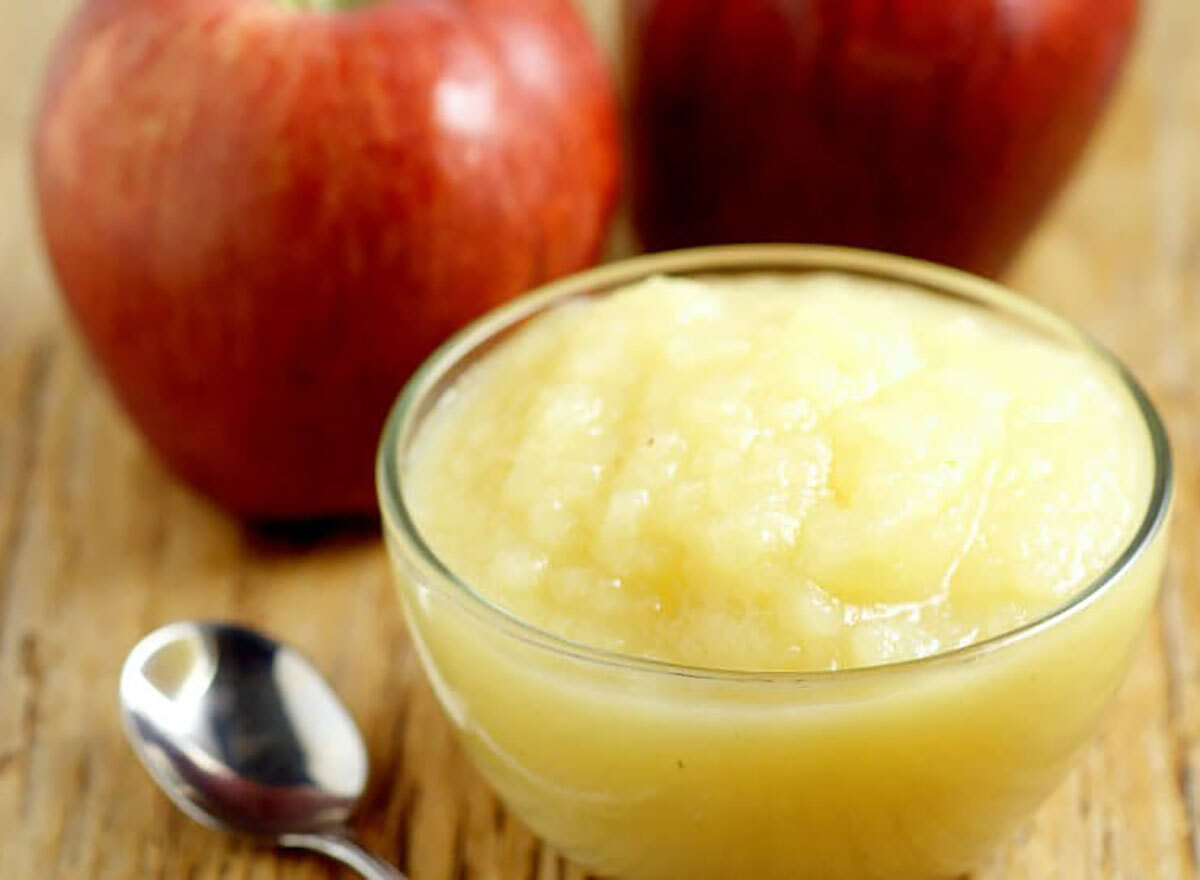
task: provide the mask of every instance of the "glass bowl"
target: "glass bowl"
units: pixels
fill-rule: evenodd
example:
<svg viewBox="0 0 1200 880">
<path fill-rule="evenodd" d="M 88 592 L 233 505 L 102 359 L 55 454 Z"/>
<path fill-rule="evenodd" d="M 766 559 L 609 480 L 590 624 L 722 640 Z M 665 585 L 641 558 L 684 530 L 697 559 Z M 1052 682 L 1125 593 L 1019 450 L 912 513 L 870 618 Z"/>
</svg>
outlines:
<svg viewBox="0 0 1200 880">
<path fill-rule="evenodd" d="M 1170 451 L 1160 418 L 1131 375 L 1092 339 L 1046 310 L 990 282 L 947 268 L 882 254 L 830 247 L 744 246 L 699 249 L 629 259 L 555 282 L 480 319 L 437 351 L 405 388 L 387 422 L 378 461 L 377 480 L 386 540 L 409 629 L 433 688 L 474 763 L 510 807 L 542 837 L 593 872 L 628 878 L 923 878 L 955 876 L 977 864 L 1059 783 L 1120 682 L 1157 594 L 1164 559 L 1171 484 Z M 1154 457 L 1151 497 L 1134 538 L 1104 574 L 1051 614 L 1001 636 L 926 658 L 867 668 L 807 673 L 751 672 L 689 667 L 617 654 L 568 641 L 517 619 L 456 577 L 424 542 L 404 503 L 406 454 L 430 409 L 462 372 L 527 321 L 571 298 L 597 296 L 652 274 L 703 275 L 765 272 L 798 274 L 828 271 L 899 281 L 988 310 L 1087 354 L 1116 374 L 1137 405 Z"/>
</svg>

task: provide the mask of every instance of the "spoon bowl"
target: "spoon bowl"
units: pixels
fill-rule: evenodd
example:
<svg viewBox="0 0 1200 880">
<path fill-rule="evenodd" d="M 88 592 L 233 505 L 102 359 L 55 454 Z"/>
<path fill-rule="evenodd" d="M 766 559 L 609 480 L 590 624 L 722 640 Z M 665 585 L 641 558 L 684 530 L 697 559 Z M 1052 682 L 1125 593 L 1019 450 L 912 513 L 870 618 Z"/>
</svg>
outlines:
<svg viewBox="0 0 1200 880">
<path fill-rule="evenodd" d="M 198 822 L 213 828 L 272 838 L 281 846 L 313 849 L 341 860 L 368 877 L 399 878 L 403 875 L 366 853 L 346 835 L 343 827 L 366 788 L 369 765 L 367 750 L 354 720 L 317 669 L 301 653 L 254 630 L 229 624 L 184 621 L 170 624 L 147 635 L 130 652 L 120 676 L 119 695 L 125 732 L 140 761 L 175 804 Z"/>
</svg>

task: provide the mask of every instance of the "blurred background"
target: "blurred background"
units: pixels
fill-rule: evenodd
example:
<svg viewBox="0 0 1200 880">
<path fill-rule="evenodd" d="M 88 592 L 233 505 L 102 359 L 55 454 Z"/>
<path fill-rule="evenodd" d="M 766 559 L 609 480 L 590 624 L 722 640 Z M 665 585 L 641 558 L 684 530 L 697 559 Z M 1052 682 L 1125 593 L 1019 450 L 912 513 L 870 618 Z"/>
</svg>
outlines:
<svg viewBox="0 0 1200 880">
<path fill-rule="evenodd" d="M 8 3 L 2 13 L 0 62 L 3 66 L 3 83 L 0 87 L 0 196 L 6 207 L 0 218 L 0 259 L 4 268 L 4 292 L 0 297 L 0 324 L 7 334 L 16 330 L 15 322 L 31 328 L 41 328 L 58 319 L 59 312 L 43 259 L 34 216 L 29 174 L 29 156 L 30 124 L 37 97 L 37 87 L 52 40 L 75 4 L 64 0 L 51 0 L 40 4 Z"/>
</svg>

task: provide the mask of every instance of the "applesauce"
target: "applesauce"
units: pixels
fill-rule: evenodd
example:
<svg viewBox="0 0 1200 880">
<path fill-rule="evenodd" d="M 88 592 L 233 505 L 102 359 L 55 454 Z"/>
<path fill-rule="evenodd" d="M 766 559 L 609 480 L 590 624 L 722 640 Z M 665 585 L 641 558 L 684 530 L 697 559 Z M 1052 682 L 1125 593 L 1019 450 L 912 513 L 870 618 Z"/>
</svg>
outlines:
<svg viewBox="0 0 1200 880">
<path fill-rule="evenodd" d="M 594 298 L 550 292 L 500 314 L 500 324 L 450 344 L 408 391 L 406 433 L 384 441 L 380 480 L 399 489 L 403 529 L 388 529 L 410 626 L 435 689 L 480 769 L 534 829 L 597 872 L 630 877 L 947 877 L 970 866 L 1053 786 L 1114 688 L 1154 596 L 1162 561 L 1166 450 L 1159 427 L 1136 387 L 1098 351 L 1040 310 L 973 279 L 902 260 L 828 249 L 768 248 L 696 252 L 714 265 L 692 266 L 686 254 L 625 263 Z"/>
</svg>

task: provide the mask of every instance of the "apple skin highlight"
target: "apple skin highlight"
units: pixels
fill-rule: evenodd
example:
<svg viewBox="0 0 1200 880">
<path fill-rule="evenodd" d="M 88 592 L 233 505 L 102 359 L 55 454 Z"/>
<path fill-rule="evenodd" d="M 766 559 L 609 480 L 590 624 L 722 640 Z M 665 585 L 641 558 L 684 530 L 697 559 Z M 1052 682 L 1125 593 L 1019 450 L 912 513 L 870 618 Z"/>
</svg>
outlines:
<svg viewBox="0 0 1200 880">
<path fill-rule="evenodd" d="M 49 259 L 80 330 L 123 406 L 163 460 L 196 488 L 236 513 L 253 518 L 290 518 L 369 511 L 372 507 L 372 458 L 387 408 L 404 379 L 439 342 L 472 317 L 530 287 L 593 263 L 602 247 L 619 177 L 618 123 L 610 76 L 568 0 L 381 0 L 344 12 L 300 11 L 272 0 L 97 0 L 82 5 L 57 45 L 45 80 L 33 145 L 36 192 Z"/>
</svg>

